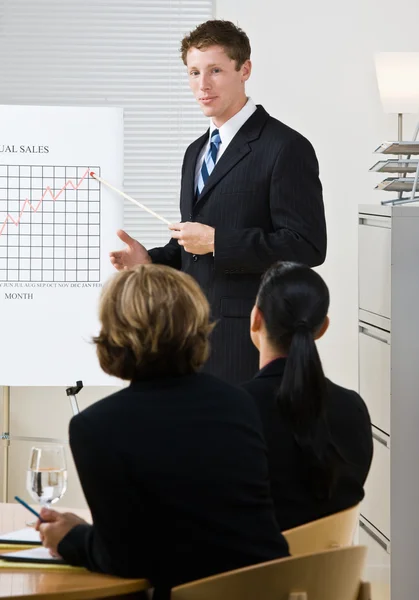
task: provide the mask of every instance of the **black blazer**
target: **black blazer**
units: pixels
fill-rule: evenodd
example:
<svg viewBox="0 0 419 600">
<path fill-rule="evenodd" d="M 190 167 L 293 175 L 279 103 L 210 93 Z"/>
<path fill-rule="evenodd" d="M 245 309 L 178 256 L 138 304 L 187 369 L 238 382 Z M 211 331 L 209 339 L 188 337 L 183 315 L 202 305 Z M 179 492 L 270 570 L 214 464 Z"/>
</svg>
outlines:
<svg viewBox="0 0 419 600">
<path fill-rule="evenodd" d="M 180 206 L 182 221 L 200 222 L 215 227 L 215 256 L 208 254 L 199 256 L 188 253 L 173 238 L 165 247 L 153 249 L 149 252 L 153 262 L 167 264 L 191 274 L 198 282 L 208 297 L 217 324 L 212 335 L 212 352 L 206 368 L 209 372 L 233 383 L 239 383 L 252 377 L 258 368 L 258 355 L 249 338 L 249 318 L 263 272 L 277 260 L 301 262 L 310 266 L 320 265 L 324 260 L 326 253 L 326 230 L 321 186 L 316 155 L 310 143 L 300 134 L 272 117 L 260 105 L 234 137 L 216 165 L 199 197 L 195 199 L 195 167 L 200 151 L 208 139 L 208 131 L 189 146 L 185 154 L 182 171 Z"/>
<path fill-rule="evenodd" d="M 366 405 L 357 393 L 339 386 L 327 380 L 328 394 L 327 419 L 333 440 L 347 462 L 342 467 L 335 491 L 329 500 L 320 501 L 315 498 L 308 487 L 307 482 L 306 468 L 288 425 L 281 419 L 275 404 L 275 392 L 281 382 L 287 359 L 277 359 L 265 366 L 254 379 L 242 385 L 256 400 L 262 420 L 268 451 L 271 488 L 278 524 L 283 531 L 343 510 L 353 506 L 360 502 L 364 496 L 363 486 L 370 468 L 373 451 L 371 424 Z"/>
<path fill-rule="evenodd" d="M 159 598 L 168 598 L 172 586 L 225 571 L 287 555 L 288 547 L 277 526 L 269 490 L 267 457 L 260 419 L 253 401 L 245 392 L 206 374 L 194 374 L 186 376 L 139 381 L 94 404 L 72 419 L 70 425 L 70 444 L 84 493 L 93 517 L 94 526 L 80 525 L 71 530 L 58 546 L 59 553 L 72 565 L 82 565 L 91 570 L 128 577 L 142 577 L 150 579 Z"/>
</svg>

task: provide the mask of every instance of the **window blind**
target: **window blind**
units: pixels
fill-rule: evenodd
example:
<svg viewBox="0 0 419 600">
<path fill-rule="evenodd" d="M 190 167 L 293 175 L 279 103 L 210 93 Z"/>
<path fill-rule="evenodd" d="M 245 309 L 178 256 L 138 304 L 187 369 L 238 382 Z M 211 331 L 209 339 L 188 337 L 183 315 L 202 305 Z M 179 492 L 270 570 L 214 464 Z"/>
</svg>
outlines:
<svg viewBox="0 0 419 600">
<path fill-rule="evenodd" d="M 207 124 L 189 89 L 185 67 L 180 59 L 179 48 L 182 37 L 200 23 L 213 17 L 213 0 L 0 0 L 0 104 L 102 106 L 122 106 L 124 110 L 124 191 L 172 221 L 179 220 L 179 193 L 182 158 L 187 145 L 206 130 Z M 166 243 L 169 237 L 166 225 L 125 200 L 124 219 L 126 230 L 148 248 Z"/>
</svg>

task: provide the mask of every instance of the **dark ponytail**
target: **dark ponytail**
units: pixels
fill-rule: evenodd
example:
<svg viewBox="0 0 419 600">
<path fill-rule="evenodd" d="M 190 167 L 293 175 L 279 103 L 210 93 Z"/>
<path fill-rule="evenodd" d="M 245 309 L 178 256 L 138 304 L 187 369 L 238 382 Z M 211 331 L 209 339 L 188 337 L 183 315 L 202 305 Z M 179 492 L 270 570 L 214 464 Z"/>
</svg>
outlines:
<svg viewBox="0 0 419 600">
<path fill-rule="evenodd" d="M 321 277 L 307 266 L 294 263 L 277 263 L 268 270 L 263 279 L 258 294 L 257 304 L 263 316 L 270 342 L 279 350 L 287 354 L 287 359 L 284 374 L 276 396 L 278 408 L 283 418 L 289 423 L 295 440 L 300 449 L 306 468 L 306 478 L 313 494 L 320 499 L 326 499 L 331 495 L 343 460 L 332 439 L 326 417 L 326 406 L 327 396 L 326 381 L 314 337 L 321 328 L 327 316 L 329 305 L 329 294 L 327 286 Z"/>
</svg>

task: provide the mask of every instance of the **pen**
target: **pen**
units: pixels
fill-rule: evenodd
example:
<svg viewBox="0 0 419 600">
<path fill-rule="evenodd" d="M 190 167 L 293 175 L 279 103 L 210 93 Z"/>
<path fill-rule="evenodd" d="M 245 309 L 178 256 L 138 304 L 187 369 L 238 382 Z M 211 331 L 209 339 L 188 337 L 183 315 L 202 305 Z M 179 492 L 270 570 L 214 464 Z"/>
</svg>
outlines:
<svg viewBox="0 0 419 600">
<path fill-rule="evenodd" d="M 14 499 L 24 506 L 26 508 L 32 513 L 42 522 L 44 522 L 39 513 L 36 511 L 23 500 L 17 496 L 15 496 Z"/>
</svg>

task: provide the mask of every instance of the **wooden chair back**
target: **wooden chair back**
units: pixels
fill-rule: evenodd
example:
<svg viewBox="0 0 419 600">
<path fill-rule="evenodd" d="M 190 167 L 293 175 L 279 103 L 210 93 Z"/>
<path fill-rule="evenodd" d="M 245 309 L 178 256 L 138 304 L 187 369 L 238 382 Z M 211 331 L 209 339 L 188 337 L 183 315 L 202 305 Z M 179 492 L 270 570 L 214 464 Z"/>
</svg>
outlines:
<svg viewBox="0 0 419 600">
<path fill-rule="evenodd" d="M 355 531 L 359 516 L 359 504 L 351 508 L 329 516 L 286 531 L 282 532 L 288 542 L 291 556 L 314 553 L 329 549 L 344 547 L 352 545 Z"/>
<path fill-rule="evenodd" d="M 170 600 L 340 600 L 369 600 L 360 596 L 362 589 L 361 575 L 363 570 L 367 548 L 362 546 L 353 546 L 307 555 L 280 559 L 229 572 L 173 588 Z"/>
</svg>

